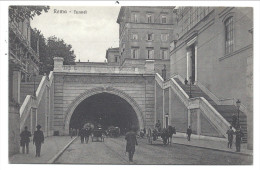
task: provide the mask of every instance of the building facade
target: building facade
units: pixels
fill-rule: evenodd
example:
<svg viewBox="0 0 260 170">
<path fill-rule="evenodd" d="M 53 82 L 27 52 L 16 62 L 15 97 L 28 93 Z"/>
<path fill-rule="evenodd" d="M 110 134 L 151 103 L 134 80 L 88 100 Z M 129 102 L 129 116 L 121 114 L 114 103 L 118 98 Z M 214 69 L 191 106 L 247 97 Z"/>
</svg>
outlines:
<svg viewBox="0 0 260 170">
<path fill-rule="evenodd" d="M 117 22 L 119 25 L 119 42 L 120 64 L 124 65 L 137 64 L 142 63 L 142 60 L 155 60 L 155 68 L 159 73 L 163 68 L 164 63 L 169 71 L 169 61 L 170 43 L 173 39 L 173 26 L 175 21 L 173 17 L 173 7 L 136 7 L 132 6 L 130 7 L 121 7 L 118 17 Z"/>
<path fill-rule="evenodd" d="M 248 118 L 253 114 L 247 112 L 246 104 L 248 107 L 247 100 L 248 92 L 246 87 L 247 83 L 247 73 L 252 71 L 252 65 L 248 62 L 248 58 L 252 57 L 252 36 L 249 30 L 251 30 L 253 26 L 253 8 L 219 7 L 180 7 L 175 9 L 174 13 L 176 18 L 177 24 L 174 33 L 175 40 L 171 44 L 171 50 L 170 54 L 171 64 L 171 77 L 178 75 L 182 80 L 186 79 L 198 86 L 209 96 L 213 99 L 223 103 L 228 102 L 234 105 L 238 98 L 241 102 L 240 110 L 244 112 Z M 252 143 L 252 136 L 248 135 L 248 143 Z"/>
<path fill-rule="evenodd" d="M 20 122 L 20 117 L 19 110 L 21 105 L 23 101 L 22 102 L 20 98 L 21 93 L 20 92 L 21 82 L 29 81 L 34 74 L 37 75 L 39 72 L 39 55 L 31 47 L 31 33 L 30 20 L 26 18 L 24 21 L 18 22 L 9 20 L 9 80 L 9 154 L 11 155 L 15 153 L 19 152 L 19 144 L 20 136 L 19 138 L 20 130 L 20 124 L 16 122 Z"/>
</svg>

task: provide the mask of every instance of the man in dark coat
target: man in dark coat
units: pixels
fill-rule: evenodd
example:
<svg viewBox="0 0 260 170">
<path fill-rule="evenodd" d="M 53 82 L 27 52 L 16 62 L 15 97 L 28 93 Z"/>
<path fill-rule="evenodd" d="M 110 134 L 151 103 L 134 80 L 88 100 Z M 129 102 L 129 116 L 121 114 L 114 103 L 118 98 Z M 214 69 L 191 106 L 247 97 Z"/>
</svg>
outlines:
<svg viewBox="0 0 260 170">
<path fill-rule="evenodd" d="M 85 134 L 84 139 L 85 137 L 85 142 L 88 143 L 90 134 L 91 134 L 91 132 L 90 128 L 86 128 L 85 130 Z"/>
<path fill-rule="evenodd" d="M 186 133 L 187 134 L 187 138 L 189 142 L 190 140 L 190 139 L 192 132 L 191 127 L 189 126 Z"/>
<path fill-rule="evenodd" d="M 235 134 L 236 136 L 236 152 L 240 152 L 240 147 L 242 139 L 242 138 L 244 135 L 239 126 L 236 130 Z"/>
<path fill-rule="evenodd" d="M 83 127 L 81 130 L 80 128 L 79 135 L 81 139 L 81 143 L 84 143 L 85 133 L 86 135 L 86 131 Z"/>
<path fill-rule="evenodd" d="M 136 137 L 136 132 L 135 134 L 134 128 L 130 128 L 132 129 L 130 131 L 126 133 L 125 140 L 127 141 L 126 148 L 126 152 L 128 152 L 129 156 L 129 161 L 132 162 L 133 162 L 133 157 L 135 150 L 135 145 L 138 145 Z"/>
<path fill-rule="evenodd" d="M 25 146 L 26 148 L 26 154 L 30 153 L 29 152 L 29 145 L 31 134 L 31 133 L 32 132 L 28 131 L 28 127 L 26 125 L 24 129 L 24 130 L 20 135 L 21 139 L 20 144 L 22 148 L 22 152 L 24 155 L 25 151 Z"/>
<path fill-rule="evenodd" d="M 228 148 L 232 148 L 233 138 L 234 131 L 232 130 L 232 126 L 230 126 L 230 128 L 226 133 L 228 136 Z"/>
<path fill-rule="evenodd" d="M 34 145 L 35 143 L 36 149 L 36 157 L 40 157 L 41 148 L 41 144 L 44 143 L 44 136 L 42 131 L 40 130 L 41 126 L 39 125 L 37 125 L 37 131 L 34 132 L 33 143 Z"/>
</svg>

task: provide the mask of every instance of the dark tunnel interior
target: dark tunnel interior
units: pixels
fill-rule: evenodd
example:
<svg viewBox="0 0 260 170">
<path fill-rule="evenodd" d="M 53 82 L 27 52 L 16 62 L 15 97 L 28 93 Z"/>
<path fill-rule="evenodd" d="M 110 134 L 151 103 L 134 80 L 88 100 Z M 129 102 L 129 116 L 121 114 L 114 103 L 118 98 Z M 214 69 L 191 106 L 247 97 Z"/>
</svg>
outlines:
<svg viewBox="0 0 260 170">
<path fill-rule="evenodd" d="M 126 100 L 116 95 L 107 93 L 103 93 L 97 94 L 89 97 L 80 103 L 75 110 L 71 118 L 70 123 L 70 128 L 79 129 L 83 127 L 85 123 L 93 123 L 96 127 L 99 123 L 103 129 L 107 129 L 110 126 L 120 127 L 122 134 L 129 130 L 133 126 L 139 128 L 137 116 L 134 110 L 130 104 Z"/>
</svg>

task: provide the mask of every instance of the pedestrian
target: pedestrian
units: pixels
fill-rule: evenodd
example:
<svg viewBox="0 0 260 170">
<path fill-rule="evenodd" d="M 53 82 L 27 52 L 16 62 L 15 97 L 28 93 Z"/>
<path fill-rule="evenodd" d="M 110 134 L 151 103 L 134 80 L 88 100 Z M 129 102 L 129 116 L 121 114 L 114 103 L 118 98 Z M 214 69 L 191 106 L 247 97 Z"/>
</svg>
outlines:
<svg viewBox="0 0 260 170">
<path fill-rule="evenodd" d="M 144 128 L 143 131 L 144 131 L 144 135 L 146 135 L 146 128 Z"/>
<path fill-rule="evenodd" d="M 235 129 L 236 128 L 237 122 L 237 115 L 236 117 L 235 113 L 233 113 L 232 118 L 232 125 Z"/>
<path fill-rule="evenodd" d="M 187 135 L 187 140 L 190 141 L 191 133 L 192 135 L 192 130 L 190 126 L 189 126 L 186 133 Z"/>
<path fill-rule="evenodd" d="M 232 149 L 233 137 L 234 131 L 232 130 L 232 126 L 230 126 L 230 130 L 229 128 L 226 133 L 228 136 L 228 148 Z"/>
<path fill-rule="evenodd" d="M 83 128 L 79 130 L 79 135 L 78 133 L 79 137 L 80 135 L 81 143 L 84 143 L 85 131 L 85 129 Z"/>
<path fill-rule="evenodd" d="M 133 162 L 133 157 L 135 150 L 135 145 L 138 145 L 136 136 L 135 129 L 133 126 L 130 131 L 126 133 L 125 140 L 127 141 L 126 146 L 126 152 L 128 152 L 129 156 L 129 161 L 132 162 Z"/>
<path fill-rule="evenodd" d="M 239 126 L 236 130 L 235 134 L 236 136 L 236 152 L 240 152 L 240 148 L 242 140 L 242 138 L 244 135 Z"/>
<path fill-rule="evenodd" d="M 155 126 L 158 132 L 162 131 L 161 130 L 161 125 L 160 120 L 158 120 Z"/>
<path fill-rule="evenodd" d="M 22 148 L 22 152 L 24 155 L 25 151 L 25 146 L 26 148 L 26 154 L 30 153 L 29 152 L 29 145 L 31 134 L 31 133 L 32 132 L 28 131 L 28 127 L 26 125 L 24 128 L 24 131 L 21 132 L 20 137 L 21 137 L 20 144 Z"/>
<path fill-rule="evenodd" d="M 85 140 L 85 142 L 88 143 L 90 134 L 91 133 L 89 128 L 86 128 L 85 131 L 85 136 L 84 134 Z"/>
<path fill-rule="evenodd" d="M 39 129 L 41 129 L 41 125 L 37 125 L 37 131 L 34 132 L 33 143 L 34 145 L 35 143 L 36 149 L 36 157 L 40 157 L 41 148 L 41 144 L 45 143 L 44 142 L 44 137 L 43 132 Z"/>
</svg>

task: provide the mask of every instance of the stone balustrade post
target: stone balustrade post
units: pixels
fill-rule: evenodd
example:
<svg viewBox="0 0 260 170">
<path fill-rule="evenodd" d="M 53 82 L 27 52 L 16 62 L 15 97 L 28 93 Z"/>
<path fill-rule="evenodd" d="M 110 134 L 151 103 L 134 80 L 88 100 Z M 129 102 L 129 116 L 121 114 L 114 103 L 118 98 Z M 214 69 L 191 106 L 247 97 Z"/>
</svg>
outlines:
<svg viewBox="0 0 260 170">
<path fill-rule="evenodd" d="M 145 71 L 148 73 L 154 73 L 155 68 L 154 65 L 155 64 L 154 60 L 146 60 L 145 63 Z"/>
<path fill-rule="evenodd" d="M 54 72 L 59 72 L 63 70 L 63 63 L 64 59 L 60 57 L 55 57 L 53 58 L 54 62 Z"/>
</svg>

